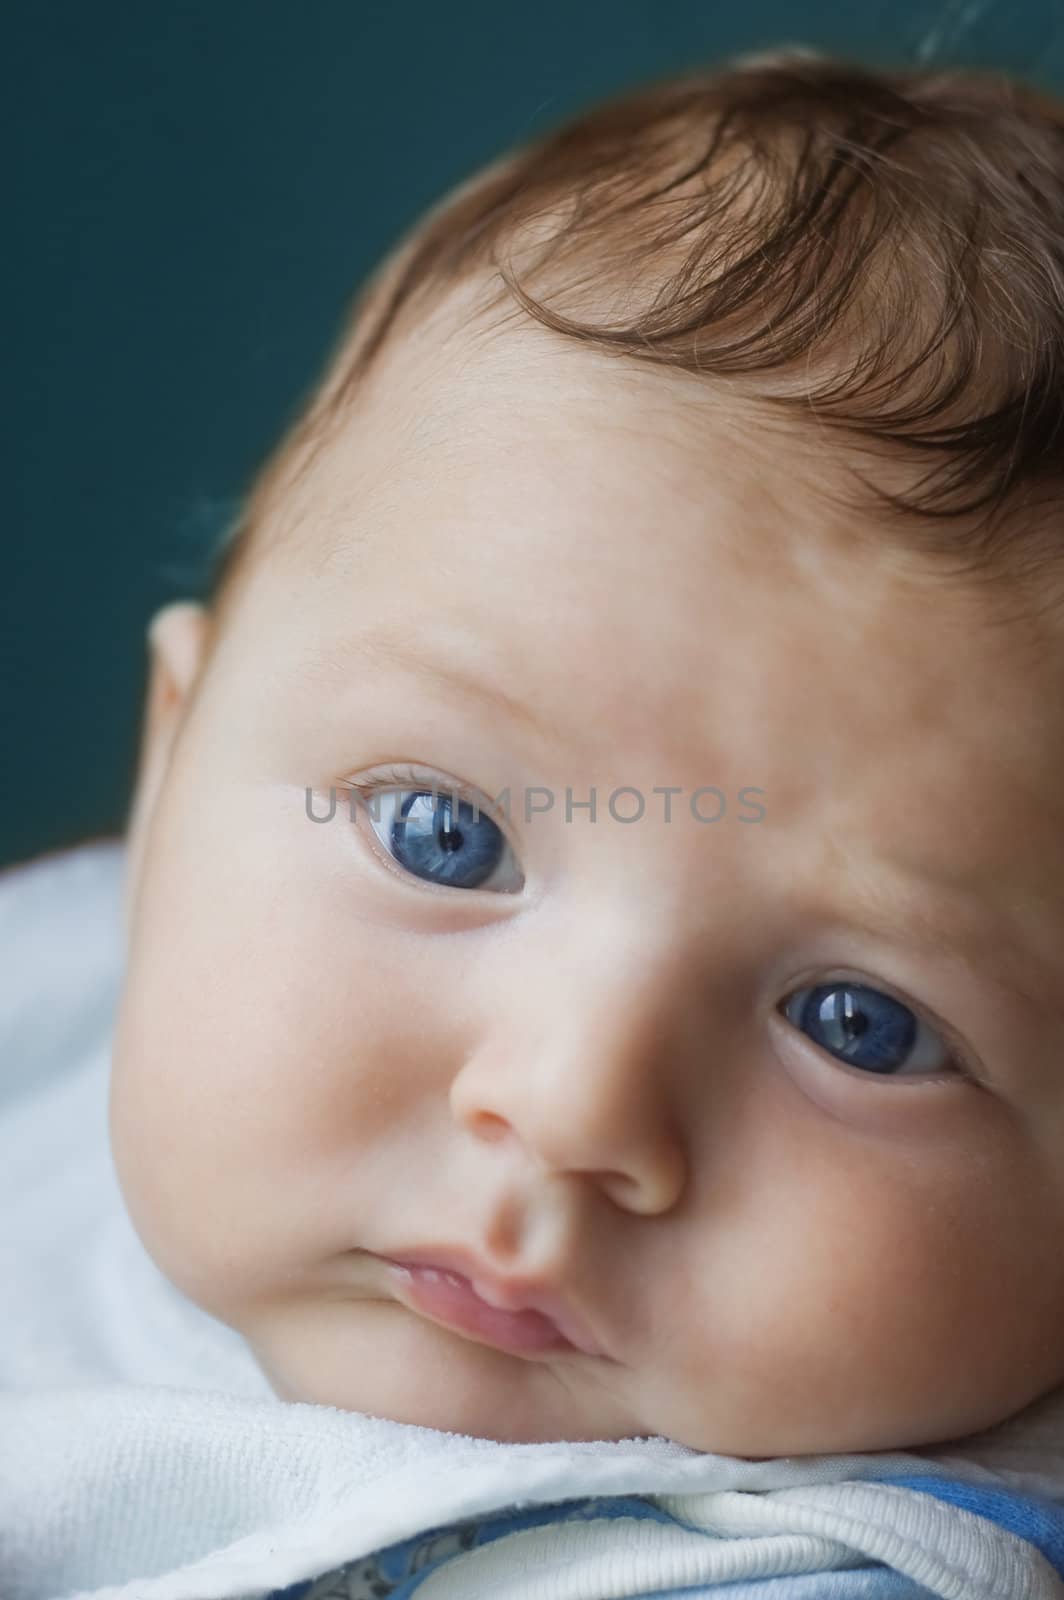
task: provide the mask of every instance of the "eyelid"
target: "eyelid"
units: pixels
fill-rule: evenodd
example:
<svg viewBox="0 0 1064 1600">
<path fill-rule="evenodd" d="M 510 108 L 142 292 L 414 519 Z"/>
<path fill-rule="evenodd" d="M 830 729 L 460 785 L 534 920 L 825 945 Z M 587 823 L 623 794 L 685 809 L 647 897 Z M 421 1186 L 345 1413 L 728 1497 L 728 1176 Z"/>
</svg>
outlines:
<svg viewBox="0 0 1064 1600">
<path fill-rule="evenodd" d="M 410 764 L 398 763 L 376 769 L 368 778 L 342 779 L 342 786 L 368 800 L 376 793 L 391 790 L 409 790 L 453 796 L 472 805 L 478 814 L 488 817 L 501 831 L 512 849 L 514 845 L 509 833 L 508 819 L 504 819 L 478 788 L 460 779 L 447 779 L 427 768 L 419 768 Z"/>
<path fill-rule="evenodd" d="M 523 892 L 527 885 L 527 879 L 506 824 L 491 805 L 481 803 L 479 789 L 459 779 L 445 779 L 431 769 L 400 763 L 377 768 L 367 777 L 341 779 L 339 785 L 368 802 L 378 793 L 411 791 L 455 797 L 474 806 L 479 816 L 487 817 L 497 827 L 514 859 L 522 881 L 521 890 L 494 891 L 494 898 L 508 898 Z M 408 888 L 414 882 L 419 891 L 454 899 L 455 887 L 417 878 L 399 866 L 388 850 L 382 847 L 370 818 L 370 850 L 395 879 Z M 491 890 L 479 886 L 475 889 L 459 889 L 462 896 L 492 894 Z"/>
<path fill-rule="evenodd" d="M 911 1009 L 914 1014 L 939 1033 L 954 1062 L 954 1069 L 947 1077 L 954 1079 L 962 1076 L 985 1088 L 990 1087 L 986 1072 L 955 1029 L 926 1004 L 903 992 L 892 982 L 850 969 L 830 967 L 815 969 L 788 987 L 784 1000 L 803 990 L 823 984 L 850 983 L 880 992 Z M 946 1077 L 930 1074 L 913 1080 L 922 1082 L 946 1081 Z"/>
</svg>

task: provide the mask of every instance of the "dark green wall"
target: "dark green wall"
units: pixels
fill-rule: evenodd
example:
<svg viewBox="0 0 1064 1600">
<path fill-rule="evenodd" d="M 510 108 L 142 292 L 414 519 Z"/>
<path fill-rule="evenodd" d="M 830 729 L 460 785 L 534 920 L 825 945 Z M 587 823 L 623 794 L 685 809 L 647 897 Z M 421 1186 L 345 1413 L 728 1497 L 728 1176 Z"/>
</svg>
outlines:
<svg viewBox="0 0 1064 1600">
<path fill-rule="evenodd" d="M 904 0 L 724 4 L 717 0 L 539 0 L 539 4 L 370 4 L 347 0 L 75 0 L 4 6 L 3 96 L 14 175 L 5 217 L 4 303 L 9 315 L 5 476 L 15 489 L 5 519 L 6 599 L 2 657 L 4 782 L 0 823 L 0 865 L 125 825 L 145 684 L 145 623 L 165 600 L 202 592 L 202 554 L 312 381 L 354 287 L 399 231 L 443 191 L 510 143 L 552 124 L 593 98 L 654 75 L 750 49 L 795 42 L 879 61 L 998 65 L 1064 90 L 1063 0 L 905 5 Z"/>
</svg>

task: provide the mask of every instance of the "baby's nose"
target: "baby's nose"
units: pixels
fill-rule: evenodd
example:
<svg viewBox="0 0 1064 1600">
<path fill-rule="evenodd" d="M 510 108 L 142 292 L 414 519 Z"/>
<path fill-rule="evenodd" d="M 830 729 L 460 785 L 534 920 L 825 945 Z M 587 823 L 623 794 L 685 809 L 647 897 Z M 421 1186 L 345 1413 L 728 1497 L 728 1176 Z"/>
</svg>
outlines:
<svg viewBox="0 0 1064 1600">
<path fill-rule="evenodd" d="M 670 1034 L 662 1025 L 654 999 L 642 992 L 623 994 L 618 981 L 589 987 L 552 1017 L 520 1029 L 493 1028 L 451 1081 L 450 1104 L 455 1121 L 481 1140 L 496 1142 L 512 1139 L 536 1166 L 553 1174 L 581 1175 L 598 1183 L 618 1206 L 643 1215 L 661 1214 L 676 1205 L 685 1185 L 686 1157 L 678 1107 L 672 1102 L 676 1076 L 669 1071 Z"/>
</svg>

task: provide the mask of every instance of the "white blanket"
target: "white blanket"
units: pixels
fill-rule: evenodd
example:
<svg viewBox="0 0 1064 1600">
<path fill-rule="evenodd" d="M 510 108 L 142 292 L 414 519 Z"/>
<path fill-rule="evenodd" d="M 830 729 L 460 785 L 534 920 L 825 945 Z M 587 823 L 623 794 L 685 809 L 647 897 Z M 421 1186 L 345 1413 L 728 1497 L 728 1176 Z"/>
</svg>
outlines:
<svg viewBox="0 0 1064 1600">
<path fill-rule="evenodd" d="M 822 1594 L 943 1595 L 962 1600 L 1062 1600 L 1059 1564 L 992 1516 L 877 1479 L 920 1476 L 1064 1505 L 1064 1390 L 1015 1419 L 956 1448 L 873 1455 L 801 1457 L 757 1463 L 695 1452 L 662 1438 L 578 1444 L 506 1445 L 276 1398 L 238 1335 L 187 1301 L 153 1265 L 125 1213 L 110 1157 L 106 1120 L 110 1035 L 123 958 L 120 899 L 125 846 L 104 839 L 0 873 L 0 1237 L 0 1600 L 244 1600 L 323 1573 L 426 1529 L 502 1508 L 601 1495 L 643 1495 L 678 1520 L 572 1522 L 523 1533 L 520 1562 L 502 1538 L 438 1569 L 418 1590 L 419 1600 L 498 1595 L 602 1600 L 694 1585 L 751 1580 L 822 1571 Z M 898 1576 L 899 1588 L 830 1588 L 840 1573 L 880 1561 Z M 813 1591 L 774 1585 L 773 1600 Z"/>
</svg>

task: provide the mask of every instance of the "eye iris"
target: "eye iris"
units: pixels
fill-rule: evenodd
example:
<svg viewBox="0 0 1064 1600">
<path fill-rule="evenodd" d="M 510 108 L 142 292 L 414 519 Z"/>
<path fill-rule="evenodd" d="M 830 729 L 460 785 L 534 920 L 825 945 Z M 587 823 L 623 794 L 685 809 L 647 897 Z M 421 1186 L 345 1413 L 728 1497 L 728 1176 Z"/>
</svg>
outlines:
<svg viewBox="0 0 1064 1600">
<path fill-rule="evenodd" d="M 416 876 L 465 888 L 475 887 L 490 877 L 497 867 L 504 845 L 503 836 L 491 819 L 477 813 L 467 801 L 458 802 L 456 823 L 454 802 L 450 797 L 422 791 L 414 791 L 404 796 L 390 829 L 390 844 L 397 861 Z"/>
<path fill-rule="evenodd" d="M 919 1024 L 913 1013 L 899 1002 L 869 987 L 835 982 L 819 985 L 809 990 L 798 1019 L 798 1027 L 809 1030 L 816 1042 L 838 1054 L 849 1063 L 874 1073 L 889 1074 L 905 1063 L 916 1041 Z"/>
</svg>

